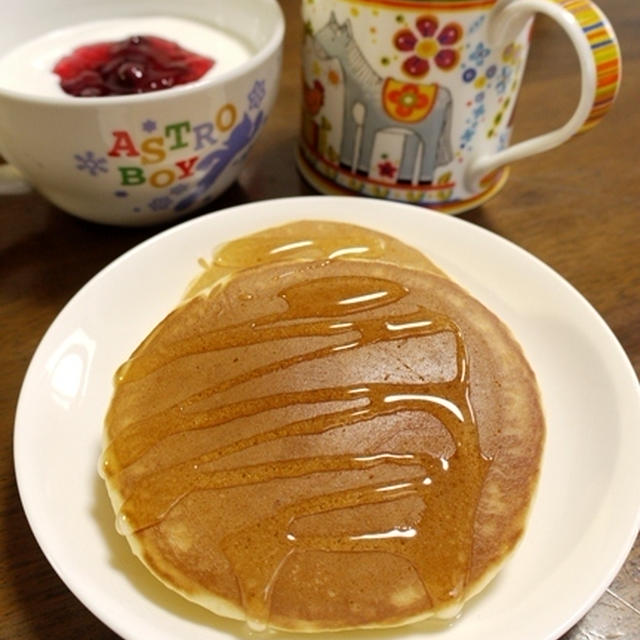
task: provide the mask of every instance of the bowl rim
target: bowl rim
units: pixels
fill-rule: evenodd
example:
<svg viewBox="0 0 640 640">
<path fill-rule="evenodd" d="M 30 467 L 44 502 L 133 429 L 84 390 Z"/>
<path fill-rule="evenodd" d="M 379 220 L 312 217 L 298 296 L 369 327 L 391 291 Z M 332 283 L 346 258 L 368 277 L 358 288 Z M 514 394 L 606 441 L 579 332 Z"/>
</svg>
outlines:
<svg viewBox="0 0 640 640">
<path fill-rule="evenodd" d="M 273 56 L 282 47 L 285 31 L 285 21 L 282 9 L 277 0 L 253 0 L 273 9 L 275 21 L 273 30 L 266 42 L 244 62 L 224 72 L 209 78 L 174 87 L 169 91 L 160 91 L 126 95 L 85 97 L 81 99 L 65 95 L 57 96 L 45 96 L 0 86 L 0 99 L 8 99 L 25 103 L 79 109 L 111 108 L 125 105 L 129 106 L 156 101 L 159 97 L 164 101 L 174 101 L 222 85 L 248 74 Z"/>
</svg>

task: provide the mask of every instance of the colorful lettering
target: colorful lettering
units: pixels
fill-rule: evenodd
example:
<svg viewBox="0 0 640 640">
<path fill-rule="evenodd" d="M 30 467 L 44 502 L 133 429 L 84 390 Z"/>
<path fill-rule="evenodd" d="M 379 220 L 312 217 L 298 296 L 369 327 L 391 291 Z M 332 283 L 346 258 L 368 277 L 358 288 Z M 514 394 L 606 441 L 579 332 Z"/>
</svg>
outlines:
<svg viewBox="0 0 640 640">
<path fill-rule="evenodd" d="M 163 147 L 164 141 L 163 137 L 152 137 L 144 140 L 141 145 L 142 152 L 147 155 L 142 155 L 141 162 L 143 164 L 152 164 L 160 162 L 166 158 L 166 152 Z"/>
<path fill-rule="evenodd" d="M 115 157 L 119 157 L 122 152 L 127 156 L 131 157 L 140 155 L 135 146 L 128 132 L 123 130 L 118 130 L 112 132 L 115 137 L 114 143 L 111 149 L 108 153 L 109 156 Z"/>
<path fill-rule="evenodd" d="M 178 177 L 178 179 L 181 179 L 195 175 L 193 170 L 195 165 L 198 159 L 198 156 L 194 156 L 186 160 L 182 160 L 175 163 L 177 167 L 181 169 L 182 173 Z"/>
<path fill-rule="evenodd" d="M 205 140 L 209 145 L 213 145 L 218 141 L 212 137 L 214 126 L 212 122 L 204 122 L 193 127 L 196 138 L 194 150 L 199 150 L 203 147 Z"/>
<path fill-rule="evenodd" d="M 187 134 L 191 129 L 189 121 L 182 121 L 184 122 L 175 123 L 165 126 L 165 137 L 170 138 L 171 134 L 174 134 L 175 142 L 169 149 L 172 150 L 187 147 L 188 143 L 183 140 L 183 132 Z"/>
<path fill-rule="evenodd" d="M 149 179 L 150 184 L 155 187 L 164 187 L 168 186 L 174 182 L 175 178 L 174 172 L 168 169 L 162 169 L 152 174 Z"/>
<path fill-rule="evenodd" d="M 238 113 L 235 104 L 227 103 L 216 110 L 212 118 L 193 126 L 189 120 L 173 122 L 158 128 L 156 120 L 148 119 L 142 123 L 142 131 L 147 132 L 147 137 L 139 138 L 135 131 L 119 130 L 111 131 L 112 139 L 107 155 L 114 158 L 139 158 L 134 164 L 116 167 L 116 172 L 120 179 L 120 185 L 124 187 L 132 187 L 145 184 L 159 189 L 169 187 L 178 181 L 193 178 L 198 170 L 206 170 L 214 161 L 222 166 L 232 159 L 235 149 L 230 140 L 226 141 L 218 151 L 210 152 L 209 149 L 219 144 L 218 132 L 227 132 L 237 127 Z M 170 152 L 185 148 L 180 158 L 176 161 Z M 204 162 L 202 153 L 187 155 L 187 153 L 207 149 Z M 241 124 L 250 123 L 246 113 Z M 101 158 L 99 162 L 107 163 L 107 158 Z"/>
<path fill-rule="evenodd" d="M 118 171 L 120 172 L 122 180 L 121 185 L 126 186 L 130 186 L 137 185 L 141 184 L 145 182 L 145 178 L 143 170 L 139 167 L 131 166 L 125 167 L 118 167 Z"/>
<path fill-rule="evenodd" d="M 232 128 L 236 121 L 237 115 L 236 107 L 231 103 L 227 103 L 221 107 L 216 115 L 215 122 L 218 128 L 219 129 L 224 132 Z"/>
</svg>

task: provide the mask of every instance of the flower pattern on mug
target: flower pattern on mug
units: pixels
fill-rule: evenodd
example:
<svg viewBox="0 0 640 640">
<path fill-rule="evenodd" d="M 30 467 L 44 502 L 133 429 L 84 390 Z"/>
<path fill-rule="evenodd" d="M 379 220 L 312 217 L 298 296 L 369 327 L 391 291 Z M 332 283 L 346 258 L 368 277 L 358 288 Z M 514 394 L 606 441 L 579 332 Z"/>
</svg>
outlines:
<svg viewBox="0 0 640 640">
<path fill-rule="evenodd" d="M 394 115 L 403 120 L 411 117 L 416 110 L 423 109 L 428 106 L 429 100 L 427 95 L 421 91 L 418 85 L 414 83 L 404 83 L 399 89 L 389 91 L 388 96 L 388 100 L 393 106 Z"/>
<path fill-rule="evenodd" d="M 514 65 L 519 61 L 521 56 L 522 46 L 518 44 L 514 43 L 509 43 L 505 48 L 502 53 L 502 61 L 508 64 Z"/>
<path fill-rule="evenodd" d="M 470 59 L 478 66 L 482 66 L 485 60 L 490 54 L 492 51 L 481 42 L 480 41 L 470 55 Z"/>
<path fill-rule="evenodd" d="M 381 176 L 388 177 L 393 179 L 394 178 L 398 168 L 389 160 L 385 160 L 385 161 L 378 163 L 378 170 Z"/>
<path fill-rule="evenodd" d="M 461 40 L 463 33 L 463 29 L 459 24 L 452 22 L 445 24 L 441 29 L 438 20 L 435 16 L 427 15 L 421 15 L 415 21 L 415 31 L 404 27 L 393 36 L 393 44 L 398 51 L 405 52 L 412 52 L 403 62 L 402 69 L 408 75 L 414 78 L 424 77 L 430 71 L 430 60 L 433 60 L 438 68 L 447 71 L 456 67 L 459 61 L 459 52 L 453 46 Z"/>
</svg>

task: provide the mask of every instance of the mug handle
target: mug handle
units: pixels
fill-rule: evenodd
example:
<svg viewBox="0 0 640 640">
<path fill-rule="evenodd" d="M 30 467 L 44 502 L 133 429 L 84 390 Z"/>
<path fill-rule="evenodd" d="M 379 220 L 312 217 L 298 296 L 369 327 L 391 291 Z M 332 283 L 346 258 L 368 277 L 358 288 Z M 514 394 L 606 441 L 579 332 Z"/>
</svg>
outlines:
<svg viewBox="0 0 640 640">
<path fill-rule="evenodd" d="M 621 57 L 618 41 L 609 21 L 599 8 L 589 0 L 508 0 L 505 4 L 499 3 L 490 17 L 488 36 L 490 46 L 497 47 L 510 43 L 532 18 L 535 13 L 543 13 L 557 22 L 569 37 L 577 51 L 581 73 L 581 92 L 577 108 L 570 119 L 558 129 L 515 144 L 495 153 L 485 154 L 481 153 L 471 160 L 465 178 L 469 187 L 474 188 L 482 178 L 499 167 L 512 162 L 550 149 L 560 145 L 576 134 L 588 130 L 597 124 L 607 112 L 617 96 L 621 75 Z"/>
<path fill-rule="evenodd" d="M 2 164 L 0 167 L 0 195 L 15 195 L 28 193 L 32 190 L 31 186 L 18 171 L 12 166 L 8 164 Z"/>
</svg>

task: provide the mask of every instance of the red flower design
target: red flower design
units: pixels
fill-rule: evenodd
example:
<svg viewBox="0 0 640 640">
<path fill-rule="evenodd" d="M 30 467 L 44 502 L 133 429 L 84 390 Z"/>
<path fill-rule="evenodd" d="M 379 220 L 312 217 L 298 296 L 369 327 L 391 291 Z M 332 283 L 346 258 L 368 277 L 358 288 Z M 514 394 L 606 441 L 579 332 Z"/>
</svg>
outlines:
<svg viewBox="0 0 640 640">
<path fill-rule="evenodd" d="M 378 163 L 378 169 L 380 176 L 386 176 L 384 177 L 394 178 L 397 168 L 393 163 L 388 160 Z"/>
<path fill-rule="evenodd" d="M 303 88 L 303 100 L 304 106 L 307 112 L 314 116 L 319 112 L 324 103 L 324 98 L 325 90 L 323 84 L 316 79 L 312 86 L 307 85 L 305 81 Z"/>
<path fill-rule="evenodd" d="M 396 33 L 393 39 L 394 46 L 401 52 L 414 52 L 405 59 L 402 65 L 403 71 L 409 75 L 416 78 L 423 77 L 429 72 L 430 66 L 429 60 L 432 59 L 441 70 L 451 70 L 458 64 L 460 55 L 457 50 L 451 47 L 461 40 L 463 33 L 462 27 L 456 23 L 448 23 L 439 30 L 439 22 L 435 16 L 423 15 L 417 18 L 415 22 L 416 32 L 407 28 L 402 29 Z"/>
</svg>

